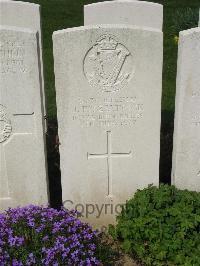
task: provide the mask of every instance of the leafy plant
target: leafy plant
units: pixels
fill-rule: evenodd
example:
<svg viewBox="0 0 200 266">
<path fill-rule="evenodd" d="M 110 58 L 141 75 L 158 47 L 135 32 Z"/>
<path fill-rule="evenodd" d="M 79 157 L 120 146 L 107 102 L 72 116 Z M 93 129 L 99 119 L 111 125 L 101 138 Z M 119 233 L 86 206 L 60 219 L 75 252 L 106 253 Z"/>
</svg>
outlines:
<svg viewBox="0 0 200 266">
<path fill-rule="evenodd" d="M 99 262 L 95 256 L 97 240 L 97 232 L 93 231 L 89 225 L 80 221 L 75 217 L 77 216 L 75 211 L 68 211 L 63 209 L 59 211 L 51 208 L 34 206 L 33 205 L 21 208 L 10 209 L 4 213 L 0 214 L 0 266 L 8 265 L 17 266 L 46 265 L 50 266 L 67 265 L 99 265 Z"/>
<path fill-rule="evenodd" d="M 187 266 L 196 265 L 200 265 L 200 193 L 180 190 L 176 189 L 174 186 L 162 185 L 158 188 L 151 185 L 143 190 L 138 190 L 134 197 L 127 202 L 121 214 L 117 218 L 117 223 L 116 227 L 112 226 L 110 228 L 110 232 L 113 237 L 121 241 L 123 250 L 135 256 L 147 265 L 183 265 Z"/>
<path fill-rule="evenodd" d="M 180 31 L 181 31 L 196 27 L 198 26 L 199 14 L 198 9 L 188 7 L 186 8 L 180 8 L 175 11 L 176 13 L 173 19 L 171 29 L 172 33 L 176 34 L 178 36 Z"/>
</svg>

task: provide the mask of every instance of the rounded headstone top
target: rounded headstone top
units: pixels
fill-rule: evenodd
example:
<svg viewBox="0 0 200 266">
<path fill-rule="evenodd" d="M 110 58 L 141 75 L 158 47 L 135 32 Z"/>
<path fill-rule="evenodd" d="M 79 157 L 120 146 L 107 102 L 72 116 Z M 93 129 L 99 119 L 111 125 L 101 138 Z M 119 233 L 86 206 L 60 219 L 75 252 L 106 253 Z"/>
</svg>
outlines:
<svg viewBox="0 0 200 266">
<path fill-rule="evenodd" d="M 84 25 L 110 24 L 128 24 L 134 26 L 156 28 L 154 29 L 162 30 L 163 20 L 163 7 L 161 4 L 144 1 L 132 0 L 117 0 L 113 1 L 108 1 L 90 4 L 84 6 Z"/>
<path fill-rule="evenodd" d="M 20 1 L 5 0 L 0 0 L 0 4 L 5 4 L 3 3 L 11 5 L 19 6 L 19 7 L 23 5 L 23 6 L 27 6 L 27 7 L 29 6 L 33 8 L 33 7 L 37 8 L 41 6 L 40 5 L 33 3 L 26 2 Z"/>
</svg>

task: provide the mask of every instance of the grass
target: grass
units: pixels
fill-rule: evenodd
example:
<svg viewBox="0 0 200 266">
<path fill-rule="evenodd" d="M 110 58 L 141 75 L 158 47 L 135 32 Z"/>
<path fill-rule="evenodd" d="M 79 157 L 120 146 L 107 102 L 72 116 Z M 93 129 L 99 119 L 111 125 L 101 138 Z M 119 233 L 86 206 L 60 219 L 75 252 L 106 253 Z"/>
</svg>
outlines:
<svg viewBox="0 0 200 266">
<path fill-rule="evenodd" d="M 180 31 L 197 26 L 198 22 L 198 15 L 200 4 L 200 0 L 157 0 L 153 1 L 164 5 L 164 24 L 163 28 L 164 32 L 164 55 L 163 78 L 162 116 L 161 141 L 161 152 L 160 173 L 162 182 L 169 182 L 169 178 L 171 170 L 172 137 L 173 135 L 173 122 L 175 103 L 176 75 L 177 55 L 177 37 Z M 45 88 L 47 100 L 47 111 L 49 119 L 56 119 L 56 109 L 55 90 L 53 64 L 52 39 L 52 35 L 54 31 L 70 27 L 75 27 L 83 25 L 83 6 L 90 3 L 99 2 L 101 0 L 28 0 L 28 2 L 36 3 L 41 5 L 42 15 L 43 48 L 44 54 L 44 66 Z"/>
</svg>

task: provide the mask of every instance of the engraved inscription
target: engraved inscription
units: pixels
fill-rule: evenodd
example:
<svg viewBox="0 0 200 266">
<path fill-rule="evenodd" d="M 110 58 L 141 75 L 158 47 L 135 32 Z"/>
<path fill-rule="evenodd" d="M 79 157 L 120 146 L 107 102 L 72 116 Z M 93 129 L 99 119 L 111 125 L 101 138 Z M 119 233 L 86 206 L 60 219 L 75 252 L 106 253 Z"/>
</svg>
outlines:
<svg viewBox="0 0 200 266">
<path fill-rule="evenodd" d="M 0 105 L 0 143 L 2 143 L 6 141 L 10 136 L 12 132 L 12 130 L 11 121 L 7 111 L 6 112 L 6 108 L 2 105 Z"/>
<path fill-rule="evenodd" d="M 102 35 L 97 41 L 94 45 L 87 53 L 84 59 L 84 73 L 88 81 L 91 86 L 99 88 L 102 92 L 113 92 L 121 90 L 125 86 L 126 86 L 128 82 L 131 78 L 133 70 L 133 59 L 131 54 L 127 48 L 122 44 L 117 41 L 116 37 L 109 35 Z"/>
<path fill-rule="evenodd" d="M 200 114 L 196 113 L 197 114 L 193 114 L 192 119 L 192 125 L 198 127 L 200 126 Z"/>
<path fill-rule="evenodd" d="M 192 93 L 192 97 L 200 97 L 200 90 L 193 90 Z"/>
<path fill-rule="evenodd" d="M 1 35 L 0 48 L 0 73 L 6 74 L 7 73 L 22 73 L 26 72 L 25 63 L 24 64 L 25 51 L 24 42 L 16 40 L 4 40 Z"/>
<path fill-rule="evenodd" d="M 92 127 L 96 126 L 101 127 L 110 127 L 108 126 L 117 127 L 130 127 L 135 125 L 135 123 L 143 117 L 144 107 L 142 103 L 138 101 L 136 97 L 118 97 L 113 98 L 111 97 L 107 98 L 101 97 L 103 98 L 97 98 L 93 97 L 91 98 L 79 98 L 76 104 L 72 107 L 73 109 L 72 120 L 77 123 L 82 127 Z"/>
<path fill-rule="evenodd" d="M 91 159 L 107 159 L 107 163 L 108 179 L 108 184 L 107 197 L 113 198 L 112 189 L 112 159 L 115 158 L 128 158 L 132 157 L 132 152 L 130 151 L 127 153 L 113 153 L 112 150 L 111 135 L 111 131 L 107 131 L 107 152 L 102 154 L 98 154 L 92 153 L 94 154 L 88 153 L 87 156 L 88 160 Z"/>
</svg>

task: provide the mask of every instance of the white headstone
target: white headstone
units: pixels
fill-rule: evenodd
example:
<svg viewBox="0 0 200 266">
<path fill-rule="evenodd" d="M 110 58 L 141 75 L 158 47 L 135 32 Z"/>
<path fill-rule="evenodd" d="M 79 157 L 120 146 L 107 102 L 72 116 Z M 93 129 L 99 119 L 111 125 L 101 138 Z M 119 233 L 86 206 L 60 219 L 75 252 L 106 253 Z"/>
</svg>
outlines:
<svg viewBox="0 0 200 266">
<path fill-rule="evenodd" d="M 176 100 L 175 123 L 174 134 L 173 166 L 172 171 L 172 183 L 179 188 L 200 191 L 200 27 L 180 32 L 179 45 L 178 64 L 177 77 Z"/>
<path fill-rule="evenodd" d="M 110 24 L 128 24 L 136 26 L 147 27 L 151 27 L 162 31 L 163 17 L 163 6 L 160 4 L 143 1 L 129 0 L 120 0 L 116 1 L 109 1 L 90 4 L 84 6 L 84 25 Z"/>
<path fill-rule="evenodd" d="M 61 162 L 63 200 L 66 208 L 76 208 L 83 213 L 84 218 L 96 226 L 104 225 L 114 222 L 119 206 L 132 196 L 137 189 L 146 187 L 150 184 L 158 185 L 159 181 L 159 165 L 161 98 L 162 68 L 162 32 L 119 25 L 101 25 L 76 28 L 55 32 L 53 36 L 54 46 L 55 71 L 57 99 Z M 87 217 L 87 208 L 93 213 Z M 102 213 L 98 218 L 100 209 Z"/>
<path fill-rule="evenodd" d="M 200 28 L 200 9 L 199 12 L 199 21 L 198 25 Z"/>
<path fill-rule="evenodd" d="M 41 88 L 39 68 L 38 45 L 38 36 L 35 32 L 20 28 L 0 26 L 0 31 L 0 123 L 0 210 L 10 207 L 29 204 L 47 204 L 47 182 L 45 152 L 44 124 L 43 117 L 41 97 Z"/>
<path fill-rule="evenodd" d="M 42 89 L 42 95 L 41 95 L 43 103 L 43 111 L 45 117 L 46 115 L 46 105 L 44 87 L 43 69 L 42 48 L 41 22 L 40 21 L 40 6 L 36 4 L 18 1 L 4 0 L 0 0 L 0 25 L 6 26 L 10 26 L 26 28 L 31 30 L 36 31 L 39 33 L 39 44 L 40 50 L 39 48 L 40 56 L 39 54 L 40 62 L 39 60 L 40 66 L 40 70 Z"/>
</svg>

